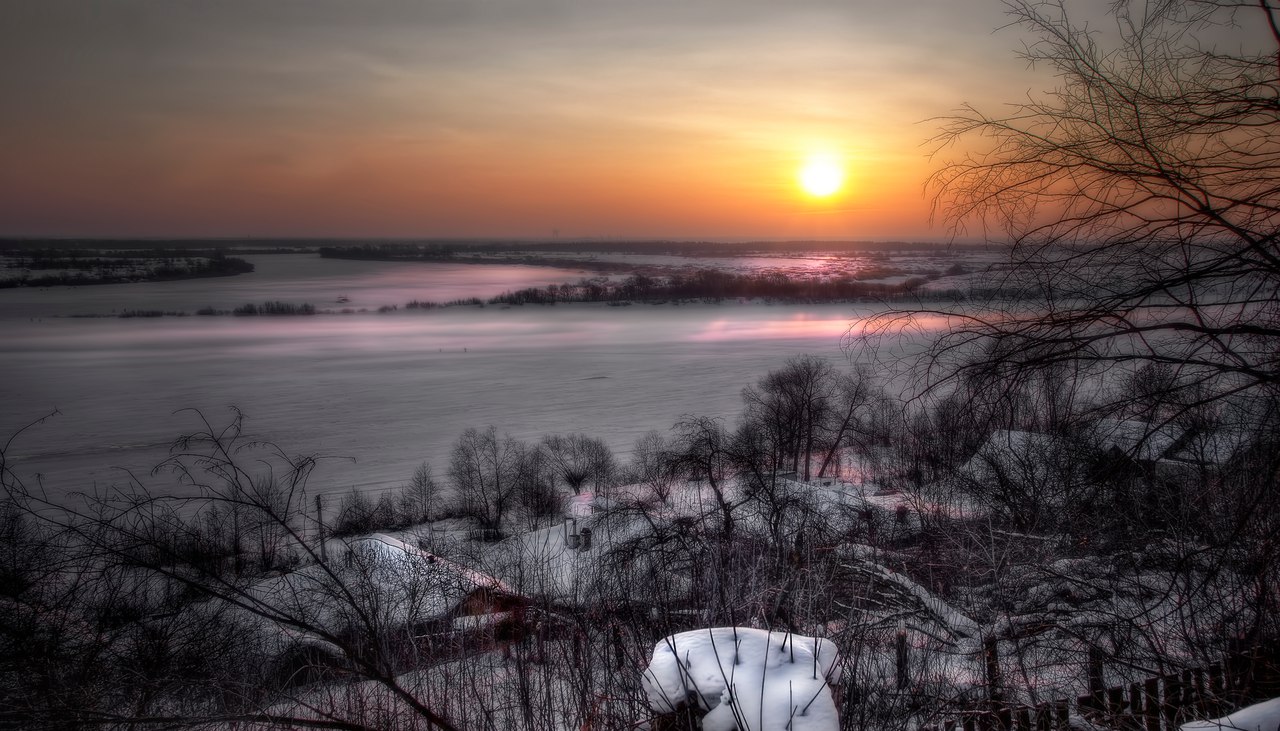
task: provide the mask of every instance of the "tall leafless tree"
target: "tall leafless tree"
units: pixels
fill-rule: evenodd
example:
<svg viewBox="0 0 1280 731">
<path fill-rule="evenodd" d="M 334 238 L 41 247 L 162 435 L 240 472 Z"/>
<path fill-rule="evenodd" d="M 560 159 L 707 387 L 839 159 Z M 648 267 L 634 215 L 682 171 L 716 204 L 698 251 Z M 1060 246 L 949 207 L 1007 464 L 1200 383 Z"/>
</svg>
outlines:
<svg viewBox="0 0 1280 731">
<path fill-rule="evenodd" d="M 455 444 L 451 456 L 449 474 L 464 512 L 476 518 L 483 530 L 500 531 L 504 516 L 512 506 L 516 495 L 518 472 L 523 455 L 524 447 L 509 436 L 499 437 L 493 425 L 482 431 L 474 428 L 467 429 Z"/>
<path fill-rule="evenodd" d="M 1005 384 L 1066 363 L 1099 371 L 1117 365 L 1159 364 L 1175 372 L 1169 384 L 1195 395 L 1193 406 L 1243 393 L 1274 393 L 1280 382 L 1280 51 L 1280 7 L 1272 0 L 1248 3 L 1231 0 L 1120 0 L 1112 4 L 1113 32 L 1105 36 L 1069 17 L 1066 2 L 1010 1 L 1013 22 L 1031 33 L 1024 58 L 1056 76 L 1057 87 L 994 116 L 969 107 L 946 120 L 938 140 L 941 155 L 963 150 L 932 177 L 936 211 L 958 233 L 997 230 L 1012 243 L 1010 267 L 990 285 L 1002 296 L 927 314 L 948 317 L 952 329 L 932 348 L 932 374 L 948 381 L 975 371 L 994 373 Z M 893 333 L 925 312 L 893 312 L 871 335 Z"/>
<path fill-rule="evenodd" d="M 305 493 L 316 456 L 289 456 L 274 446 L 246 438 L 238 412 L 228 424 L 216 425 L 199 416 L 202 427 L 174 442 L 170 457 L 155 469 L 150 480 L 138 477 L 89 497 L 83 504 L 53 503 L 7 469 L 0 474 L 8 511 L 0 540 L 6 565 L 13 550 L 43 535 L 44 571 L 23 570 L 0 604 L 5 626 L 25 631 L 30 639 L 25 653 L 0 632 L 1 724 L 17 728 L 178 728 L 245 723 L 252 726 L 358 730 L 388 727 L 352 704 L 321 704 L 296 685 L 301 674 L 333 672 L 358 681 L 385 699 L 376 711 L 426 728 L 453 729 L 459 726 L 400 675 L 416 650 L 414 628 L 396 619 L 402 606 L 386 600 L 387 573 L 354 554 L 341 561 L 326 561 Z M 409 576 L 393 578 L 406 601 L 428 602 L 435 588 Z M 210 523 L 235 518 L 246 541 L 209 528 Z"/>
</svg>

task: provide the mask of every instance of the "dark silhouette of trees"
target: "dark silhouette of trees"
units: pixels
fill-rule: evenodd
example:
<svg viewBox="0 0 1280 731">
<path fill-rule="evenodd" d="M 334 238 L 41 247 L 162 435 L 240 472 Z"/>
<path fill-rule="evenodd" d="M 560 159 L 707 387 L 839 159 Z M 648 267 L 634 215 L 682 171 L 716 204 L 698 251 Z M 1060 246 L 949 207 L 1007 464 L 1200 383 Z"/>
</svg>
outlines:
<svg viewBox="0 0 1280 731">
<path fill-rule="evenodd" d="M 553 435 L 544 437 L 541 443 L 552 468 L 558 477 L 573 490 L 574 494 L 579 494 L 586 483 L 591 482 L 597 490 L 608 484 L 619 470 L 612 452 L 603 440 L 579 433 L 564 435 Z"/>
<path fill-rule="evenodd" d="M 562 507 L 561 497 L 556 488 L 557 469 L 548 449 L 541 445 L 529 445 L 522 443 L 516 443 L 519 454 L 515 476 L 514 503 L 519 508 L 530 530 L 540 528 L 544 519 L 558 514 Z"/>
<path fill-rule="evenodd" d="M 672 489 L 677 481 L 677 475 L 673 467 L 672 446 L 660 432 L 651 430 L 638 438 L 632 451 L 632 460 L 628 467 L 627 479 L 644 487 L 648 493 L 644 496 L 646 500 L 656 499 L 656 501 L 665 503 L 670 497 Z"/>
<path fill-rule="evenodd" d="M 47 287 L 121 283 L 143 281 L 165 281 L 236 275 L 254 271 L 254 265 L 244 259 L 226 256 L 224 252 L 217 250 L 117 249 L 113 246 L 105 249 L 51 248 L 37 247 L 13 250 L 8 268 L 21 270 L 15 278 L 0 278 L 0 288 L 27 286 Z M 53 271 L 47 274 L 31 273 Z"/>
<path fill-rule="evenodd" d="M 744 389 L 743 398 L 746 408 L 744 419 L 756 433 L 750 437 L 757 445 L 756 451 L 770 455 L 773 471 L 788 470 L 807 480 L 814 476 L 824 477 L 837 461 L 841 449 L 848 447 L 854 434 L 865 431 L 866 409 L 876 393 L 866 372 L 842 372 L 825 359 L 806 355 L 790 359 L 783 368 L 768 373 L 757 385 Z"/>
<path fill-rule="evenodd" d="M 726 541 L 733 539 L 736 522 L 734 511 L 740 501 L 733 494 L 731 479 L 737 466 L 731 442 L 731 437 L 721 421 L 715 418 L 690 416 L 683 419 L 675 425 L 670 464 L 673 472 L 700 485 L 705 481 L 710 493 L 707 513 L 715 515 L 719 525 L 719 535 Z"/>
<path fill-rule="evenodd" d="M 86 498 L 84 504 L 54 504 L 8 469 L 0 450 L 0 477 L 5 501 L 0 506 L 0 560 L 6 579 L 0 603 L 0 725 L 15 728 L 179 728 L 240 722 L 263 727 L 373 729 L 379 712 L 428 728 L 457 729 L 428 696 L 407 686 L 403 671 L 414 663 L 416 629 L 402 621 L 407 603 L 430 603 L 435 588 L 410 575 L 393 577 L 356 555 L 327 561 L 304 491 L 317 456 L 289 456 L 274 446 L 246 438 L 238 412 L 228 424 L 216 425 L 199 416 L 202 428 L 175 441 L 169 458 L 152 472 L 153 487 L 139 477 Z M 379 698 L 377 707 L 319 702 L 297 686 L 304 681 L 339 676 L 366 682 Z"/>
<path fill-rule="evenodd" d="M 496 427 L 491 425 L 483 431 L 472 428 L 467 429 L 455 444 L 451 456 L 449 474 L 454 487 L 461 512 L 475 518 L 482 530 L 500 531 L 504 517 L 513 505 L 517 495 L 519 469 L 524 458 L 524 447 L 509 436 L 498 437 Z"/>
<path fill-rule="evenodd" d="M 1158 365 L 1170 372 L 1166 387 L 1186 393 L 1189 404 L 1213 402 L 1239 393 L 1275 393 L 1280 376 L 1280 132 L 1280 7 L 1270 0 L 1247 4 L 1221 0 L 1113 4 L 1115 43 L 1072 21 L 1063 4 L 1016 0 L 1010 3 L 1013 20 L 1033 35 L 1024 57 L 1056 75 L 1058 87 L 995 117 L 970 108 L 944 122 L 939 146 L 963 145 L 969 152 L 942 167 L 933 178 L 936 208 L 958 233 L 972 225 L 996 227 L 1012 241 L 1011 263 L 998 288 L 1018 293 L 1015 298 L 927 314 L 947 316 L 952 328 L 931 350 L 933 374 L 949 381 L 973 372 L 987 372 L 1006 385 L 1064 364 L 1099 372 L 1118 366 Z M 884 320 L 876 334 L 892 332 L 924 313 L 899 311 Z"/>
<path fill-rule="evenodd" d="M 411 523 L 429 522 L 435 518 L 442 508 L 444 496 L 443 487 L 435 479 L 431 465 L 424 461 L 416 469 L 410 481 L 402 493 L 400 499 L 400 507 L 403 514 L 409 518 Z"/>
</svg>

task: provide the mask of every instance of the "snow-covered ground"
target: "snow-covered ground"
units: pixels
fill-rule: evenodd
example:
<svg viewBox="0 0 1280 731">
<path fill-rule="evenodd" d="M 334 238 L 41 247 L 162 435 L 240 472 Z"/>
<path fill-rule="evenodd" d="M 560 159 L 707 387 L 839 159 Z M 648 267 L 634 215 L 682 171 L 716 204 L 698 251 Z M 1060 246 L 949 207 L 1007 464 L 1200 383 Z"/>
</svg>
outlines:
<svg viewBox="0 0 1280 731">
<path fill-rule="evenodd" d="M 1207 720 L 1195 721 L 1181 726 L 1181 731 L 1280 731 L 1280 697 L 1246 707 L 1220 718 Z"/>
</svg>

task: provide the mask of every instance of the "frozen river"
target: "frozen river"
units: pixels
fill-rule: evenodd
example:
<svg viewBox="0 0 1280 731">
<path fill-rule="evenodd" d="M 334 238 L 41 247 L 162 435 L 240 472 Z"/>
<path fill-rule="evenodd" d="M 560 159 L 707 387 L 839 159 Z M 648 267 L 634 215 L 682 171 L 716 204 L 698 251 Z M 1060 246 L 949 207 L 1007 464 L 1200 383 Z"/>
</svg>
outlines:
<svg viewBox="0 0 1280 731">
<path fill-rule="evenodd" d="M 8 451 L 20 475 L 39 477 L 54 495 L 122 482 L 125 468 L 141 475 L 163 458 L 173 438 L 198 426 L 191 414 L 174 412 L 191 407 L 224 424 L 234 404 L 247 415 L 247 430 L 294 453 L 349 457 L 323 463 L 310 483 L 317 491 L 376 490 L 402 485 L 425 459 L 443 476 L 451 443 L 466 427 L 491 425 L 519 439 L 575 430 L 603 437 L 625 458 L 637 436 L 651 429 L 666 430 L 685 413 L 732 418 L 739 411 L 741 389 L 793 355 L 808 353 L 844 360 L 840 339 L 856 317 L 852 305 L 774 306 L 755 304 L 447 308 L 435 310 L 296 317 L 69 318 L 61 315 L 153 308 L 193 311 L 205 305 L 223 309 L 264 298 L 352 308 L 495 294 L 505 289 L 576 279 L 580 272 L 529 267 L 334 262 L 296 256 L 254 257 L 259 271 L 239 278 L 0 292 L 0 388 L 4 405 L 0 426 L 5 435 L 56 408 L 60 414 L 23 434 Z M 329 305 L 338 294 L 350 298 L 350 305 Z"/>
</svg>

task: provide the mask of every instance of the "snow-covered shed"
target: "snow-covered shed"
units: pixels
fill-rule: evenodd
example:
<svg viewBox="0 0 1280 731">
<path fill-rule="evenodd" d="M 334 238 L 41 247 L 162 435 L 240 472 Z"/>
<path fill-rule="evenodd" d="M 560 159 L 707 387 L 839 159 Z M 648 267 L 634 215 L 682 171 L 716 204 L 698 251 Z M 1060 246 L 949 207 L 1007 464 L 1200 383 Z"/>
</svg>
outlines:
<svg viewBox="0 0 1280 731">
<path fill-rule="evenodd" d="M 1246 430 L 1223 427 L 1188 432 L 1165 456 L 1170 461 L 1205 466 L 1224 466 L 1248 450 L 1252 441 L 1252 435 Z"/>
<path fill-rule="evenodd" d="M 298 619 L 298 623 L 338 635 L 354 632 L 409 631 L 420 634 L 448 631 L 459 618 L 502 614 L 506 620 L 516 619 L 528 602 L 500 579 L 447 560 L 385 534 L 374 534 L 345 541 L 345 549 L 326 564 L 315 564 L 254 584 L 248 593 L 269 612 Z M 462 623 L 472 627 L 476 620 Z"/>
<path fill-rule="evenodd" d="M 1014 430 L 995 430 L 970 458 L 958 470 L 961 477 L 980 483 L 996 483 L 1010 480 L 1042 482 L 1058 478 L 1060 460 L 1068 454 L 1069 446 L 1064 440 L 1051 434 Z"/>
<path fill-rule="evenodd" d="M 349 640 L 361 645 L 374 635 L 393 639 L 397 645 L 446 653 L 457 651 L 459 637 L 476 638 L 476 632 L 496 642 L 523 624 L 528 601 L 497 578 L 435 555 L 396 538 L 380 533 L 332 543 L 329 560 L 258 582 L 245 590 L 243 606 L 261 634 L 261 645 L 274 660 L 275 670 L 287 683 L 304 683 L 323 677 L 325 667 L 344 667 L 347 663 L 342 646 Z M 485 642 L 471 642 L 472 647 L 485 647 Z"/>
</svg>

